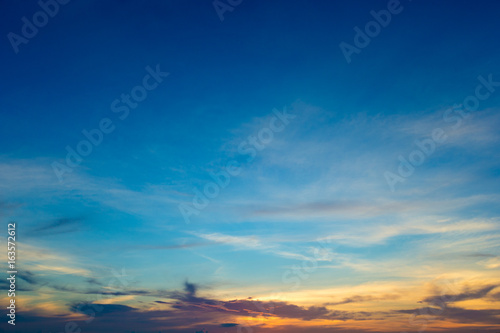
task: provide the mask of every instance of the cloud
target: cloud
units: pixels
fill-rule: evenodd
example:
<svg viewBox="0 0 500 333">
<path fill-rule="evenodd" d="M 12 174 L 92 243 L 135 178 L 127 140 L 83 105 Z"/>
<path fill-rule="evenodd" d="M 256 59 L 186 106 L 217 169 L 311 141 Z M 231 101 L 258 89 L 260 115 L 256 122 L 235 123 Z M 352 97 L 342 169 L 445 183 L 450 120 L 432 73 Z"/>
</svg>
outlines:
<svg viewBox="0 0 500 333">
<path fill-rule="evenodd" d="M 316 319 L 338 320 L 357 319 L 363 319 L 371 315 L 365 312 L 351 313 L 343 311 L 336 311 L 330 310 L 322 306 L 315 306 L 305 307 L 282 301 L 262 301 L 251 299 L 239 299 L 226 301 L 200 297 L 196 295 L 198 287 L 186 281 L 184 287 L 184 292 L 171 292 L 169 297 L 178 300 L 171 306 L 179 311 L 213 313 L 223 313 L 234 316 L 260 316 L 269 317 L 292 318 L 308 321 Z"/>
<path fill-rule="evenodd" d="M 38 282 L 35 275 L 31 272 L 26 270 L 17 276 L 30 284 L 37 284 Z"/>
<path fill-rule="evenodd" d="M 341 301 L 337 302 L 331 302 L 323 304 L 326 306 L 329 305 L 336 306 L 334 305 L 339 305 L 353 303 L 369 302 L 373 301 L 390 300 L 395 300 L 400 298 L 402 296 L 395 294 L 391 294 L 393 295 L 385 295 L 378 297 L 371 296 L 369 295 L 365 296 L 357 295 L 345 298 Z"/>
<path fill-rule="evenodd" d="M 278 202 L 254 205 L 259 208 L 250 207 L 251 211 L 250 216 L 262 218 L 272 218 L 278 220 L 297 220 L 315 218 L 329 218 L 340 217 L 356 219 L 381 217 L 417 213 L 425 211 L 427 216 L 440 213 L 444 211 L 452 211 L 460 207 L 470 206 L 482 203 L 498 203 L 500 200 L 500 196 L 496 195 L 478 195 L 465 198 L 441 198 L 439 203 L 434 200 L 419 199 L 421 200 L 400 198 L 396 199 L 392 198 L 368 198 L 366 200 L 352 200 L 340 199 L 328 201 L 323 200 L 319 201 L 301 201 L 297 202 L 297 197 L 286 199 L 287 203 Z"/>
<path fill-rule="evenodd" d="M 351 313 L 343 311 L 333 311 L 321 306 L 315 306 L 305 307 L 282 301 L 261 301 L 250 298 L 244 299 L 226 300 L 220 300 L 198 296 L 198 285 L 185 281 L 183 291 L 166 291 L 162 292 L 132 291 L 128 291 L 120 292 L 119 295 L 134 294 L 139 294 L 145 296 L 152 296 L 156 294 L 162 294 L 163 297 L 174 300 L 169 302 L 157 300 L 153 302 L 160 304 L 168 304 L 178 311 L 186 312 L 190 313 L 194 312 L 211 313 L 222 313 L 233 316 L 256 316 L 294 318 L 308 321 L 316 319 L 334 319 L 343 320 L 355 318 L 369 317 L 369 313 Z M 139 310 L 127 307 L 127 311 Z M 119 293 L 109 293 L 116 296 Z M 77 306 L 73 305 L 72 310 Z"/>
<path fill-rule="evenodd" d="M 305 261 L 313 260 L 313 258 L 300 254 L 286 251 L 282 251 L 276 250 L 278 251 L 272 251 L 272 253 L 283 258 L 290 259 Z"/>
<path fill-rule="evenodd" d="M 448 294 L 431 296 L 424 299 L 423 302 L 431 304 L 435 304 L 439 306 L 441 304 L 452 303 L 466 300 L 477 299 L 485 298 L 488 294 L 499 285 L 489 285 L 476 290 L 466 290 L 458 294 Z"/>
<path fill-rule="evenodd" d="M 70 306 L 70 310 L 77 313 L 88 314 L 92 313 L 96 316 L 101 316 L 114 313 L 123 313 L 127 312 L 136 311 L 136 309 L 132 307 L 124 305 L 116 304 L 110 304 L 88 303 L 77 303 Z"/>
<path fill-rule="evenodd" d="M 187 281 L 185 281 L 184 285 L 184 289 L 188 295 L 192 297 L 195 296 L 197 290 L 197 286 L 194 284 Z"/>
<path fill-rule="evenodd" d="M 39 227 L 34 228 L 30 233 L 30 235 L 35 236 L 57 234 L 62 233 L 66 233 L 79 231 L 79 228 L 84 218 L 59 218 L 61 219 L 56 219 L 49 222 L 49 223 Z"/>
<path fill-rule="evenodd" d="M 218 233 L 214 233 L 206 234 L 200 233 L 195 235 L 200 237 L 214 242 L 220 244 L 226 244 L 231 245 L 238 249 L 266 249 L 270 248 L 270 246 L 262 243 L 256 236 L 232 236 Z"/>
<path fill-rule="evenodd" d="M 96 279 L 94 278 L 88 278 L 87 277 L 86 282 L 91 285 L 95 285 L 102 286 L 103 284 Z"/>
<path fill-rule="evenodd" d="M 61 274 L 67 274 L 85 276 L 89 276 L 92 274 L 87 269 L 59 266 L 37 265 L 33 267 L 41 271 L 48 271 L 55 272 Z"/>
<path fill-rule="evenodd" d="M 143 247 L 147 249 L 160 250 L 168 250 L 185 249 L 197 247 L 207 246 L 215 244 L 214 242 L 198 242 L 196 243 L 179 244 L 171 245 L 160 245 L 154 246 L 152 245 L 148 246 Z"/>
<path fill-rule="evenodd" d="M 276 243 L 264 242 L 257 236 L 234 236 L 218 233 L 205 234 L 200 233 L 196 236 L 210 240 L 218 244 L 228 244 L 239 250 L 256 250 L 274 255 L 282 258 L 303 261 L 331 261 L 334 255 L 329 249 L 314 247 L 313 248 L 309 247 L 306 251 L 310 252 L 311 256 L 307 256 L 303 254 L 280 249 L 280 244 Z"/>
<path fill-rule="evenodd" d="M 496 293 L 490 295 L 491 299 L 495 300 L 496 301 L 500 301 L 500 292 Z"/>
<path fill-rule="evenodd" d="M 500 256 L 495 256 L 497 257 L 494 257 L 480 261 L 477 263 L 489 269 L 495 269 L 500 268 Z"/>
<path fill-rule="evenodd" d="M 147 216 L 163 226 L 165 218 L 172 218 L 172 212 L 167 212 L 163 214 L 159 213 L 158 207 L 164 207 L 168 204 L 177 203 L 177 195 L 169 188 L 150 186 L 145 186 L 139 190 L 131 190 L 114 179 L 97 177 L 86 174 L 83 169 L 76 168 L 72 172 L 64 175 L 64 184 L 60 184 L 51 167 L 52 159 L 41 158 L 28 160 L 0 157 L 0 194 L 9 198 L 8 208 L 23 207 L 27 200 L 32 200 L 33 204 L 29 208 L 39 208 L 40 212 L 47 213 L 46 206 L 60 205 L 65 208 L 68 202 L 80 204 L 87 200 L 135 216 Z M 52 229 L 57 230 L 61 228 L 61 232 L 68 232 L 73 231 L 70 226 L 77 227 L 82 225 L 78 223 L 79 218 L 68 217 L 53 221 L 46 225 L 40 227 L 36 225 L 33 230 L 40 228 L 40 232 L 48 232 Z"/>
<path fill-rule="evenodd" d="M 162 309 L 146 307 L 140 308 L 117 303 L 109 304 L 102 302 L 91 303 L 87 302 L 74 303 L 68 307 L 71 312 L 82 314 L 94 319 L 91 323 L 93 330 L 97 331 L 133 329 L 150 330 L 188 333 L 196 330 L 185 328 L 190 327 L 194 328 L 201 323 L 210 331 L 216 331 L 215 328 L 219 327 L 227 328 L 239 326 L 236 317 L 271 318 L 298 320 L 309 322 L 315 320 L 365 320 L 371 317 L 369 312 L 356 312 L 334 311 L 321 306 L 312 306 L 306 307 L 282 301 L 261 301 L 250 298 L 245 299 L 225 300 L 203 297 L 198 295 L 199 286 L 186 280 L 182 290 L 165 291 L 156 293 L 162 293 L 164 297 L 173 301 L 154 300 L 156 304 L 168 305 L 169 309 Z M 65 315 L 54 315 L 44 327 L 52 327 L 64 322 Z M 38 324 L 43 323 L 33 312 L 26 315 Z M 88 324 L 83 320 L 73 320 L 83 329 Z M 140 293 L 146 296 L 153 296 L 155 292 L 145 292 Z M 139 291 L 128 291 L 133 294 Z"/>
<path fill-rule="evenodd" d="M 315 306 L 305 307 L 281 301 L 263 301 L 243 299 L 245 300 L 218 301 L 211 299 L 195 298 L 186 303 L 186 298 L 172 306 L 179 310 L 193 312 L 221 312 L 229 315 L 246 316 L 261 316 L 268 317 L 291 318 L 308 321 L 316 319 L 338 320 L 357 319 L 362 319 L 369 317 L 369 313 L 352 313 L 344 311 L 336 311 L 330 310 L 322 306 Z"/>
<path fill-rule="evenodd" d="M 322 238 L 352 245 L 363 246 L 382 243 L 391 238 L 403 235 L 421 235 L 444 234 L 451 234 L 462 235 L 467 232 L 470 233 L 498 230 L 498 220 L 494 219 L 490 220 L 481 220 L 477 219 L 440 222 L 435 218 L 430 217 L 426 218 L 417 218 L 407 219 L 403 222 L 393 223 L 378 223 L 375 227 L 373 224 L 357 225 L 354 228 Z"/>
<path fill-rule="evenodd" d="M 498 109 L 489 109 L 474 112 L 474 117 L 466 119 L 456 129 L 450 127 L 455 123 L 446 123 L 443 118 L 444 113 L 452 108 L 448 107 L 431 114 L 418 119 L 410 115 L 399 117 L 395 123 L 396 127 L 393 129 L 407 136 L 418 138 L 429 137 L 434 129 L 446 127 L 447 139 L 444 145 L 470 149 L 477 149 L 477 147 L 482 147 L 494 144 L 498 141 L 499 137 L 497 129 L 500 122 L 500 117 L 498 114 Z"/>
<path fill-rule="evenodd" d="M 407 310 L 400 310 L 396 312 L 411 314 L 436 316 L 442 320 L 448 319 L 460 323 L 477 323 L 498 325 L 499 320 L 500 310 L 493 309 L 473 310 L 447 306 L 444 308 L 426 307 Z"/>
<path fill-rule="evenodd" d="M 91 324 L 94 331 L 119 330 L 143 330 L 189 333 L 195 331 L 200 327 L 204 327 L 210 331 L 217 332 L 217 327 L 229 328 L 237 326 L 239 321 L 238 317 L 253 318 L 253 322 L 264 332 L 271 328 L 265 324 L 268 320 L 280 322 L 284 330 L 288 320 L 296 323 L 294 327 L 290 326 L 290 330 L 296 332 L 364 332 L 373 331 L 353 328 L 349 329 L 338 326 L 338 320 L 347 323 L 352 321 L 363 322 L 380 319 L 377 312 L 357 311 L 359 312 L 331 310 L 323 306 L 303 306 L 284 301 L 276 300 L 261 301 L 253 298 L 226 300 L 200 296 L 198 285 L 185 280 L 182 290 L 163 291 L 151 292 L 136 290 L 127 293 L 140 293 L 147 297 L 156 294 L 162 294 L 164 298 L 169 300 L 155 300 L 154 303 L 168 306 L 168 308 L 148 307 L 134 307 L 122 304 L 86 303 L 74 303 L 69 308 L 72 312 L 84 314 L 89 317 L 95 317 Z M 430 307 L 424 307 L 416 309 L 395 311 L 394 313 L 433 313 L 437 313 L 441 318 L 468 324 L 477 323 L 494 324 L 495 317 L 500 310 L 468 310 L 455 307 L 448 307 L 442 312 L 440 308 Z M 341 304 L 388 299 L 396 299 L 397 295 L 387 294 L 375 297 L 368 295 L 355 295 L 347 297 L 334 304 Z M 68 317 L 58 315 L 51 318 L 50 324 L 43 320 L 38 321 L 38 317 L 33 319 L 34 314 L 28 313 L 28 324 L 32 318 L 38 325 L 43 322 L 45 328 L 57 324 L 64 323 L 63 319 Z M 479 297 L 487 292 L 485 287 L 471 292 L 464 291 L 462 298 L 471 297 Z M 305 327 L 304 325 L 317 325 L 326 321 L 337 321 L 334 327 L 330 327 L 328 331 L 321 331 L 320 326 Z M 75 320 L 82 329 L 88 324 L 83 320 Z"/>
<path fill-rule="evenodd" d="M 490 254 L 478 253 L 474 253 L 472 254 L 468 254 L 464 255 L 465 257 L 484 258 L 490 258 L 495 257 L 497 256 Z"/>
<path fill-rule="evenodd" d="M 428 303 L 430 306 L 413 309 L 395 311 L 400 313 L 415 314 L 418 319 L 418 315 L 433 316 L 439 319 L 444 320 L 448 319 L 455 322 L 464 323 L 498 324 L 498 317 L 500 314 L 500 310 L 494 309 L 467 309 L 448 305 L 452 303 L 469 300 L 488 298 L 495 297 L 488 294 L 499 285 L 490 285 L 474 290 L 470 290 L 467 288 L 462 292 L 455 294 L 450 294 L 436 295 L 425 298 L 422 302 Z"/>
<path fill-rule="evenodd" d="M 350 216 L 354 217 L 387 215 L 397 212 L 404 212 L 416 209 L 416 207 L 403 202 L 385 203 L 378 203 L 358 201 L 354 201 L 338 200 L 340 201 L 297 203 L 286 206 L 279 205 L 261 208 L 254 211 L 252 215 L 259 216 L 274 216 L 284 218 L 322 217 L 329 216 Z"/>
</svg>

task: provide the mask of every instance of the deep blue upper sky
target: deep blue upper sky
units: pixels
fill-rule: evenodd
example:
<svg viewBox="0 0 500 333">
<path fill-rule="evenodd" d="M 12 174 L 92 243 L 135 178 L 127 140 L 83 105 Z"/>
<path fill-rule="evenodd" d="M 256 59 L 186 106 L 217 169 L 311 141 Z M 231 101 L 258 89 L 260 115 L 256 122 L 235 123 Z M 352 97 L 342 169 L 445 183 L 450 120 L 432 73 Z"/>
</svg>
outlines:
<svg viewBox="0 0 500 333">
<path fill-rule="evenodd" d="M 61 7 L 59 13 L 27 44 L 20 45 L 20 52 L 15 54 L 7 39 L 1 44 L 4 64 L 1 69 L 3 102 L 1 137 L 3 151 L 19 157 L 48 156 L 56 158 L 64 148 L 63 144 L 77 139 L 81 129 L 93 127 L 99 119 L 108 114 L 111 101 L 137 84 L 144 74 L 144 67 L 158 64 L 172 75 L 120 127 L 115 137 L 109 138 L 96 154 L 118 154 L 118 160 L 126 160 L 152 136 L 159 142 L 171 142 L 167 155 L 179 158 L 204 158 L 207 145 L 215 143 L 228 127 L 268 113 L 271 108 L 287 104 L 296 99 L 347 114 L 357 111 L 390 114 L 422 111 L 435 104 L 454 103 L 457 97 L 469 95 L 471 83 L 479 73 L 498 73 L 499 40 L 496 2 L 477 4 L 461 1 L 440 2 L 418 1 L 403 4 L 404 10 L 358 55 L 347 66 L 338 45 L 342 41 L 352 43 L 354 26 L 362 26 L 372 18 L 368 12 L 386 8 L 386 1 L 356 3 L 320 1 L 311 3 L 304 1 L 243 2 L 221 22 L 210 1 L 193 3 L 182 1 L 153 2 L 145 4 L 130 1 L 120 2 L 74 1 Z M 31 17 L 40 7 L 33 2 L 30 7 L 25 2 L 3 1 L 2 34 L 21 32 L 22 16 Z M 122 154 L 119 146 L 125 147 L 130 154 Z"/>
</svg>

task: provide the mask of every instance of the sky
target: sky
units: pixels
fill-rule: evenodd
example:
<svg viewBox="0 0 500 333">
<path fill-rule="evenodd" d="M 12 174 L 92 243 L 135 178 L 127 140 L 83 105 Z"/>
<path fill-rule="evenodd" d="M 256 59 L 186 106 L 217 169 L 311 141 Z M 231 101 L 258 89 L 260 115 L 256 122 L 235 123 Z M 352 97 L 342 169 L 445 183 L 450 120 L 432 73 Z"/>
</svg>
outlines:
<svg viewBox="0 0 500 333">
<path fill-rule="evenodd" d="M 236 0 L 164 1 L 1 0 L 0 5 L 1 56 L 0 79 L 0 190 L 1 248 L 7 249 L 8 223 L 16 223 L 16 297 L 8 296 L 9 283 L 2 277 L 0 301 L 4 308 L 15 298 L 16 310 L 15 325 L 4 314 L 0 332 L 55 332 L 292 333 L 500 332 L 500 112 L 500 4 L 495 2 L 407 0 L 375 1 Z M 5 259 L 2 276 L 8 277 Z"/>
</svg>

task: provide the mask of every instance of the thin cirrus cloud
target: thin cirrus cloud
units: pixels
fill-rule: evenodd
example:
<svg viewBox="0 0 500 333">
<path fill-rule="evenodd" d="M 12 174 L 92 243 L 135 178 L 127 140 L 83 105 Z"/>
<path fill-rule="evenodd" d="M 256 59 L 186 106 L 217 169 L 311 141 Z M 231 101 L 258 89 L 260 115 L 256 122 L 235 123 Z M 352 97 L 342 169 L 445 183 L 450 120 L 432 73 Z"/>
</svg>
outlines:
<svg viewBox="0 0 500 333">
<path fill-rule="evenodd" d="M 255 236 L 233 236 L 217 233 L 210 233 L 208 234 L 195 234 L 199 237 L 219 244 L 224 244 L 231 245 L 237 248 L 242 249 L 268 249 L 272 247 L 272 246 L 264 243 Z"/>
<path fill-rule="evenodd" d="M 428 157 L 425 164 L 417 169 L 414 175 L 401 185 L 397 196 L 392 196 L 382 175 L 386 171 L 396 171 L 398 164 L 398 155 L 406 156 L 416 148 L 413 140 L 426 138 L 433 129 L 439 127 L 441 120 L 423 120 L 424 125 L 419 125 L 418 116 L 406 115 L 396 119 L 378 119 L 352 123 L 347 120 L 329 131 L 312 133 L 305 143 L 294 131 L 282 145 L 287 154 L 276 156 L 265 150 L 260 153 L 255 170 L 270 169 L 303 176 L 298 179 L 291 177 L 294 181 L 283 183 L 280 178 L 272 178 L 261 174 L 257 177 L 251 172 L 242 176 L 258 183 L 261 190 L 259 194 L 245 200 L 241 195 L 228 202 L 244 204 L 237 207 L 239 211 L 243 210 L 248 218 L 278 220 L 297 220 L 313 218 L 348 217 L 369 217 L 416 212 L 425 210 L 427 214 L 440 212 L 446 214 L 454 210 L 468 206 L 492 203 L 498 203 L 498 197 L 484 196 L 475 196 L 462 192 L 471 183 L 477 184 L 483 180 L 470 177 L 471 173 L 478 172 L 481 167 L 488 167 L 489 159 L 484 159 L 474 165 L 464 162 L 459 169 L 437 168 L 431 167 L 435 162 L 443 159 L 442 155 L 450 152 L 451 147 L 471 147 L 463 153 L 479 156 L 486 154 L 475 148 L 475 143 L 467 139 L 471 131 L 487 135 L 490 139 L 480 141 L 492 148 L 496 140 L 493 122 L 499 116 L 487 116 L 477 115 L 477 122 L 470 121 L 460 131 L 469 130 L 462 136 L 455 132 L 449 144 L 437 147 L 435 153 Z M 369 133 L 383 129 L 385 135 L 391 138 L 393 133 L 407 136 L 406 140 L 395 140 L 399 144 L 387 147 L 386 143 L 378 145 L 367 145 L 365 149 L 350 149 L 349 145 L 357 145 L 357 132 Z M 447 184 L 437 198 L 434 189 L 438 182 Z M 409 131 L 412 127 L 420 128 L 415 132 Z M 303 158 L 305 163 L 295 163 Z M 462 195 L 457 196 L 457 188 Z M 284 160 L 280 163 L 279 156 Z M 332 145 L 332 140 L 338 144 Z M 369 164 L 370 168 L 363 167 Z"/>
<path fill-rule="evenodd" d="M 35 227 L 30 233 L 31 236 L 50 235 L 62 233 L 66 233 L 75 232 L 79 231 L 81 227 L 84 220 L 83 218 L 76 218 L 68 217 L 66 218 L 61 218 L 53 220 L 46 224 L 39 227 Z"/>
<path fill-rule="evenodd" d="M 460 234 L 468 232 L 472 233 L 494 231 L 498 231 L 497 224 L 493 221 L 469 220 L 471 221 L 451 221 L 447 223 L 442 223 L 436 222 L 436 219 L 428 218 L 424 219 L 412 219 L 407 222 L 401 223 L 396 223 L 373 226 L 357 226 L 348 231 L 337 233 L 323 238 L 329 239 L 348 244 L 363 246 L 373 244 L 382 243 L 393 237 L 404 235 L 420 235 L 443 234 L 451 233 Z"/>
<path fill-rule="evenodd" d="M 278 240 L 270 241 L 264 241 L 260 238 L 256 236 L 233 236 L 219 233 L 203 234 L 198 233 L 197 236 L 214 242 L 220 245 L 229 245 L 238 250 L 254 250 L 274 255 L 283 258 L 304 261 L 312 260 L 312 255 L 305 255 L 309 252 L 313 249 L 304 249 L 305 254 L 290 251 L 285 249 Z M 321 256 L 314 258 L 318 261 L 331 261 L 333 254 L 326 249 L 322 249 Z"/>
</svg>

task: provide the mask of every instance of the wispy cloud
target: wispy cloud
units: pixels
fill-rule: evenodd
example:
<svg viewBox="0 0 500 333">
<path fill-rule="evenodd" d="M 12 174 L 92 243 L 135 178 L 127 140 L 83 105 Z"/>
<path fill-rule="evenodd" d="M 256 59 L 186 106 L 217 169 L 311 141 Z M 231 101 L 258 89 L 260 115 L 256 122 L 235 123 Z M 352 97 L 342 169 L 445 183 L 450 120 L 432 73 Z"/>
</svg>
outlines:
<svg viewBox="0 0 500 333">
<path fill-rule="evenodd" d="M 326 306 L 330 305 L 332 306 L 353 303 L 371 302 L 375 301 L 392 300 L 396 300 L 402 297 L 398 294 L 389 294 L 387 295 L 378 296 L 364 295 L 355 295 L 344 299 L 338 302 L 333 302 L 325 303 L 324 305 Z"/>
<path fill-rule="evenodd" d="M 37 265 L 33 268 L 39 271 L 41 271 L 50 272 L 60 274 L 68 274 L 80 276 L 84 276 L 86 277 L 91 276 L 91 272 L 88 270 L 79 268 L 75 268 L 63 266 L 53 266 L 41 265 Z"/>
<path fill-rule="evenodd" d="M 230 245 L 237 249 L 268 249 L 273 246 L 265 244 L 259 239 L 255 236 L 233 236 L 217 233 L 211 233 L 207 234 L 195 234 L 204 239 L 220 244 L 225 244 Z"/>
<path fill-rule="evenodd" d="M 29 234 L 33 236 L 45 235 L 49 235 L 61 233 L 65 233 L 76 232 L 80 230 L 80 226 L 84 220 L 81 218 L 59 218 L 61 219 L 56 219 L 49 222 L 42 226 L 36 227 Z"/>
</svg>

